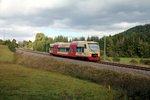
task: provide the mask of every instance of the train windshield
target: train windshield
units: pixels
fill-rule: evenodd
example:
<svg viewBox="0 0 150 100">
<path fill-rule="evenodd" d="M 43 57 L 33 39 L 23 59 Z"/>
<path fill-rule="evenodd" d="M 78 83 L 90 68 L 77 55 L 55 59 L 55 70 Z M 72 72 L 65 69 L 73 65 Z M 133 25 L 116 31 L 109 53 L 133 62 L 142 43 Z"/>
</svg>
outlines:
<svg viewBox="0 0 150 100">
<path fill-rule="evenodd" d="M 88 43 L 88 44 L 90 51 L 99 51 L 99 45 L 96 43 Z"/>
</svg>

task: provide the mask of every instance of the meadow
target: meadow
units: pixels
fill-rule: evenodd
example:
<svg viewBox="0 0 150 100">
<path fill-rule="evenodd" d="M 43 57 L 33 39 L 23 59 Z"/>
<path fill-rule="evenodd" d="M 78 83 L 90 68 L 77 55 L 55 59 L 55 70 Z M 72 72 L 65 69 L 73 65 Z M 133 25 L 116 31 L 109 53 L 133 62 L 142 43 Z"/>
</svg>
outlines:
<svg viewBox="0 0 150 100">
<path fill-rule="evenodd" d="M 89 66 L 74 64 L 70 62 L 64 62 L 47 56 L 47 57 L 23 52 L 21 53 L 17 52 L 13 54 L 8 54 L 12 59 L 8 61 L 0 61 L 0 99 L 5 100 L 29 100 L 33 99 L 40 100 L 149 100 L 150 96 L 149 94 L 150 92 L 150 78 L 140 75 L 125 73 L 120 73 L 105 69 L 99 69 Z M 2 47 L 3 51 L 10 52 L 7 47 Z M 6 56 L 4 53 L 0 55 L 4 57 Z"/>
<path fill-rule="evenodd" d="M 0 100 L 113 100 L 117 97 L 118 91 L 92 82 L 87 80 L 83 80 L 72 77 L 68 75 L 65 75 L 61 73 L 49 71 L 41 69 L 36 69 L 28 66 L 16 64 L 14 58 L 15 58 L 13 53 L 9 51 L 9 49 L 5 46 L 0 45 L 0 51 L 1 49 L 0 56 Z M 19 58 L 20 60 L 24 58 Z"/>
<path fill-rule="evenodd" d="M 0 62 L 13 62 L 14 58 L 14 53 L 9 50 L 7 46 L 3 45 L 0 45 Z"/>
<path fill-rule="evenodd" d="M 132 64 L 136 65 L 149 67 L 150 65 L 148 65 L 150 64 L 146 65 L 142 63 L 141 64 L 141 60 L 148 60 L 150 63 L 150 58 L 135 58 L 121 57 L 116 57 L 120 59 L 119 63 L 128 64 Z M 106 57 L 106 61 L 108 61 L 113 62 L 113 58 L 115 57 Z M 134 61 L 134 62 L 131 61 L 135 60 Z"/>
</svg>

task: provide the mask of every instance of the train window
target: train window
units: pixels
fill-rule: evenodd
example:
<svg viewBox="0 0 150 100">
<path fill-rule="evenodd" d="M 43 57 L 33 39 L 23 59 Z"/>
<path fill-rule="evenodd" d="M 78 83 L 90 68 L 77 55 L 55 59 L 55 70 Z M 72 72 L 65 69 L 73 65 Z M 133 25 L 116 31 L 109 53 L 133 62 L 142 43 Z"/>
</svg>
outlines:
<svg viewBox="0 0 150 100">
<path fill-rule="evenodd" d="M 84 52 L 84 47 L 77 47 L 76 50 L 78 52 Z"/>
<path fill-rule="evenodd" d="M 91 51 L 99 51 L 99 45 L 96 43 L 88 43 L 89 49 Z"/>
<path fill-rule="evenodd" d="M 58 52 L 69 52 L 69 48 L 58 48 Z"/>
<path fill-rule="evenodd" d="M 69 48 L 66 48 L 66 52 L 69 52 Z"/>
</svg>

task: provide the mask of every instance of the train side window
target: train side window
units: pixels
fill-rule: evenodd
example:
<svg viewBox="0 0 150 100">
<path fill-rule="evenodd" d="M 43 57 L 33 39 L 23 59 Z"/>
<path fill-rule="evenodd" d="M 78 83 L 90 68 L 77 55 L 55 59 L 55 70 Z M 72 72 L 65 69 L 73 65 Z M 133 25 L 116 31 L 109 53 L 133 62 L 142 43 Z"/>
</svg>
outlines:
<svg viewBox="0 0 150 100">
<path fill-rule="evenodd" d="M 81 47 L 82 52 L 84 52 L 84 47 Z"/>
<path fill-rule="evenodd" d="M 58 48 L 58 52 L 69 52 L 69 48 Z"/>
<path fill-rule="evenodd" d="M 66 48 L 66 52 L 69 52 L 69 48 Z"/>
<path fill-rule="evenodd" d="M 77 47 L 76 50 L 78 52 L 80 52 L 80 47 Z"/>
<path fill-rule="evenodd" d="M 78 52 L 84 52 L 84 47 L 77 47 L 76 50 Z"/>
<path fill-rule="evenodd" d="M 87 48 L 85 43 L 84 46 L 85 50 Z"/>
</svg>

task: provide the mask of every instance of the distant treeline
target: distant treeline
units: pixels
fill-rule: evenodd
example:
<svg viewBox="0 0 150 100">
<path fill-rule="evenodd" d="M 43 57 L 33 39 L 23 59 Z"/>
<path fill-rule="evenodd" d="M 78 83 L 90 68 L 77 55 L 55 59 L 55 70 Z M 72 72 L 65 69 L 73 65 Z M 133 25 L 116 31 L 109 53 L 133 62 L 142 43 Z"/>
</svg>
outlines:
<svg viewBox="0 0 150 100">
<path fill-rule="evenodd" d="M 150 24 L 147 24 L 142 26 L 142 25 L 131 28 L 126 31 L 123 32 L 112 36 L 111 35 L 106 37 L 106 55 L 110 57 L 132 57 L 149 58 L 150 56 Z M 87 41 L 95 41 L 99 43 L 101 49 L 101 53 L 102 55 L 104 48 L 104 37 L 100 38 L 100 40 L 97 36 L 87 37 Z M 75 40 L 84 40 L 86 39 L 82 37 L 77 39 Z"/>
<path fill-rule="evenodd" d="M 150 56 L 150 24 L 147 24 L 142 26 L 142 25 L 134 27 L 123 32 L 115 35 L 113 36 L 106 36 L 106 55 L 110 57 L 132 57 L 149 58 Z M 0 40 L 0 43 L 9 44 L 9 45 L 14 47 L 13 45 L 15 44 L 15 47 L 19 47 L 27 48 L 39 51 L 43 51 L 48 52 L 49 50 L 49 45 L 50 43 L 59 42 L 63 42 L 80 41 L 86 41 L 84 40 L 91 41 L 95 41 L 99 43 L 101 51 L 101 55 L 103 55 L 104 41 L 104 37 L 100 38 L 97 36 L 86 37 L 88 38 L 83 37 L 68 39 L 68 37 L 61 36 L 61 35 L 54 38 L 47 37 L 44 33 L 37 33 L 35 37 L 35 41 L 33 41 L 33 42 L 29 40 L 30 41 L 23 40 L 25 41 L 18 42 L 17 46 L 16 46 L 16 42 L 15 38 L 13 41 L 8 40 L 4 41 Z M 10 44 L 10 42 L 13 42 L 13 44 Z"/>
<path fill-rule="evenodd" d="M 147 24 L 143 26 L 137 26 L 130 29 L 128 29 L 128 30 L 113 36 L 108 36 L 106 39 L 106 48 L 107 46 L 106 50 L 107 56 L 111 56 L 128 57 L 138 57 L 149 58 L 150 56 L 150 24 Z M 103 48 L 103 38 L 99 40 L 99 41 L 101 48 Z"/>
</svg>

